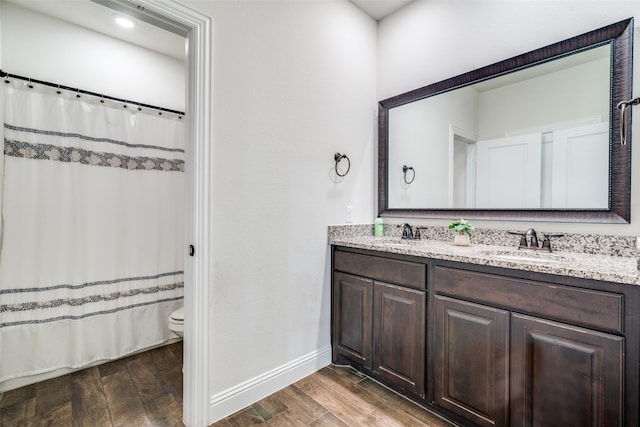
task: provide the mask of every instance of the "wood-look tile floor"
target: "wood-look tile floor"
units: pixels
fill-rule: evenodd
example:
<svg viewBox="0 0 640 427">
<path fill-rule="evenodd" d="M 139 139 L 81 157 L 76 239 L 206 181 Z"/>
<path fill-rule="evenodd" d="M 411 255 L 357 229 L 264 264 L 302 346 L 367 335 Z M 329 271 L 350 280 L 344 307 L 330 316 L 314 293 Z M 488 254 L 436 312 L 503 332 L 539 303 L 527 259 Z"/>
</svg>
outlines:
<svg viewBox="0 0 640 427">
<path fill-rule="evenodd" d="M 332 426 L 393 427 L 452 427 L 453 425 L 430 413 L 421 407 L 352 369 L 330 365 L 313 374 L 214 424 L 210 427 L 248 426 L 259 424 L 267 426 L 299 426 L 328 427 Z"/>
<path fill-rule="evenodd" d="M 125 358 L 10 391 L 0 394 L 0 427 L 37 427 L 41 426 L 60 427 L 182 426 L 182 359 L 182 341 Z"/>
<path fill-rule="evenodd" d="M 143 353 L 0 394 L 0 427 L 135 427 L 139 426 L 154 427 L 182 426 L 182 341 Z M 249 426 L 259 424 L 270 426 L 303 426 L 326 427 L 330 426 L 447 427 L 453 426 L 353 369 L 331 365 L 214 424 L 209 427 Z"/>
</svg>

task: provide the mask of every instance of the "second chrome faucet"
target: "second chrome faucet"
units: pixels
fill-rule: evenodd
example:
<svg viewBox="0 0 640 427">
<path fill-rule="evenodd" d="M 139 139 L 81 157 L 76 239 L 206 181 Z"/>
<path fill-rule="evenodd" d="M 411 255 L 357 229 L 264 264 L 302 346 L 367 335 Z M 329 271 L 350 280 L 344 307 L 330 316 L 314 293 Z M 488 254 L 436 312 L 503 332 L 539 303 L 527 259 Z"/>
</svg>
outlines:
<svg viewBox="0 0 640 427">
<path fill-rule="evenodd" d="M 519 245 L 518 249 L 522 249 L 539 250 L 547 252 L 552 252 L 550 239 L 553 237 L 562 237 L 564 234 L 548 234 L 544 233 L 543 236 L 542 246 L 539 245 L 538 237 L 535 229 L 531 228 L 524 232 L 509 231 L 509 234 L 517 235 L 521 236 Z"/>
</svg>

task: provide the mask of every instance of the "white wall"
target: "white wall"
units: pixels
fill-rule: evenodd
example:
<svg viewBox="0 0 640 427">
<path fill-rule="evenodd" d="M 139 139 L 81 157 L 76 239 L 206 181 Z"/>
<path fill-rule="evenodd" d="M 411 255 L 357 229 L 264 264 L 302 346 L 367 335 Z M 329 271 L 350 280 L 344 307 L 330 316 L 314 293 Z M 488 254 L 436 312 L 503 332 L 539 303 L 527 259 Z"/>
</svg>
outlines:
<svg viewBox="0 0 640 427">
<path fill-rule="evenodd" d="M 211 392 L 216 395 L 306 355 L 330 348 L 330 261 L 327 243 L 327 224 L 344 223 L 344 206 L 352 205 L 354 223 L 372 222 L 374 214 L 373 204 L 376 61 L 376 23 L 348 1 L 293 2 L 289 1 L 190 1 L 185 3 L 213 17 L 214 93 L 214 129 L 215 247 L 213 295 L 211 303 Z M 338 151 L 351 157 L 351 171 L 337 184 L 332 178 L 333 155 Z"/>
<path fill-rule="evenodd" d="M 330 338 L 330 254 L 327 244 L 327 224 L 344 223 L 346 205 L 353 206 L 353 223 L 371 223 L 374 217 L 376 77 L 376 23 L 347 0 L 303 1 L 186 1 L 182 2 L 213 17 L 214 96 L 213 145 L 215 156 L 215 252 L 211 307 L 211 392 L 218 395 L 299 359 L 324 351 L 324 364 L 328 361 Z M 2 13 L 2 66 L 10 72 L 161 105 L 174 104 L 183 94 L 154 99 L 155 91 L 137 91 L 126 82 L 152 78 L 164 84 L 174 79 L 173 72 L 185 71 L 169 60 L 162 66 L 137 49 L 79 28 L 74 28 L 4 3 Z M 333 154 L 338 151 L 349 155 L 352 169 L 344 179 L 333 179 Z M 149 74 L 145 67 L 151 63 L 156 73 Z M 133 68 L 132 56 L 142 65 Z M 74 47 L 84 52 L 69 52 Z M 228 415 L 213 411 L 213 416 Z M 169 67 L 168 74 L 158 72 Z"/>
<path fill-rule="evenodd" d="M 211 393 L 223 393 L 301 358 L 324 351 L 324 363 L 328 362 L 330 339 L 330 254 L 327 244 L 327 224 L 344 223 L 346 205 L 353 206 L 353 223 L 372 222 L 374 215 L 374 143 L 376 123 L 376 23 L 347 0 L 308 1 L 186 1 L 182 2 L 214 18 L 214 96 L 215 210 L 215 278 L 211 302 Z M 150 55 L 133 46 L 2 3 L 2 67 L 11 72 L 149 103 L 183 109 L 184 93 L 159 93 L 158 89 L 185 72 L 175 60 Z M 338 150 L 351 158 L 351 171 L 341 181 L 333 178 L 334 155 Z M 154 91 L 140 90 L 137 82 L 154 79 Z M 241 398 L 224 409 L 243 402 Z"/>
<path fill-rule="evenodd" d="M 41 80 L 152 105 L 181 111 L 185 110 L 185 62 L 181 61 L 63 21 L 40 14 L 7 2 L 0 2 L 1 22 L 1 67 L 5 72 Z"/>
<path fill-rule="evenodd" d="M 451 0 L 417 0 L 381 21 L 378 28 L 378 99 L 383 99 L 457 75 L 631 17 L 635 17 L 636 26 L 640 20 L 640 3 L 636 1 L 581 1 L 487 0 L 473 1 Z M 534 225 L 547 231 L 640 235 L 640 185 L 636 184 L 640 166 L 640 150 L 632 150 L 632 190 L 631 225 L 552 223 Z M 502 221 L 474 221 L 475 226 L 506 229 L 525 229 L 534 224 Z M 634 80 L 637 88 L 640 74 L 639 30 L 635 27 Z M 635 119 L 632 130 L 637 139 L 640 134 L 640 120 Z M 423 220 L 422 224 L 446 225 L 448 220 Z"/>
</svg>

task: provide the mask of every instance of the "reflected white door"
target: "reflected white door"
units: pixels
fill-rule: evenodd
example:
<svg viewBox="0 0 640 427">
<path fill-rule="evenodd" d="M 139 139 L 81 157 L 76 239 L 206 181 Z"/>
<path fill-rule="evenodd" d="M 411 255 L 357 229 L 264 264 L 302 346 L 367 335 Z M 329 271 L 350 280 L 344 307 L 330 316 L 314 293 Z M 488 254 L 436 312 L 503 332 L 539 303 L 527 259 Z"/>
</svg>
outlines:
<svg viewBox="0 0 640 427">
<path fill-rule="evenodd" d="M 476 197 L 476 207 L 486 209 L 527 209 L 540 207 L 541 169 L 541 146 L 542 135 L 539 133 L 481 141 L 477 142 Z"/>
<path fill-rule="evenodd" d="M 556 209 L 561 208 L 575 208 L 608 209 L 609 142 L 608 123 L 605 122 L 556 131 L 553 136 L 552 198 L 552 207 Z"/>
</svg>

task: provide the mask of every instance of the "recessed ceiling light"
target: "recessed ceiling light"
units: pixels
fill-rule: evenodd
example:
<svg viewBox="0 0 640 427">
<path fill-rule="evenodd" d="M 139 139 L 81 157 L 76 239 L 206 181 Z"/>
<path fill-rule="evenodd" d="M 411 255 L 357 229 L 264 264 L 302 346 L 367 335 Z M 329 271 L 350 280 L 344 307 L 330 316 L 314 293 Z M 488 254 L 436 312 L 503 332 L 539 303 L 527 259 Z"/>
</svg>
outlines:
<svg viewBox="0 0 640 427">
<path fill-rule="evenodd" d="M 115 22 L 121 26 L 125 28 L 133 28 L 134 26 L 134 22 L 130 19 L 129 19 L 125 17 L 119 16 L 115 18 Z"/>
</svg>

